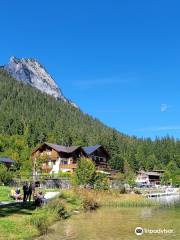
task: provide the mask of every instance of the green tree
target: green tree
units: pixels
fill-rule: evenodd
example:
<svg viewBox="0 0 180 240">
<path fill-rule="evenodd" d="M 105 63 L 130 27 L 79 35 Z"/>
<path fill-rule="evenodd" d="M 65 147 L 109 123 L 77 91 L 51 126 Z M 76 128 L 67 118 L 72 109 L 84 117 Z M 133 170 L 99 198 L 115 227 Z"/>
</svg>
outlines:
<svg viewBox="0 0 180 240">
<path fill-rule="evenodd" d="M 161 182 L 164 184 L 167 184 L 180 185 L 180 169 L 179 169 L 174 161 L 170 161 L 167 166 L 165 172 L 163 174 Z"/>
<path fill-rule="evenodd" d="M 95 165 L 91 159 L 85 158 L 81 158 L 78 160 L 77 167 L 75 173 L 74 179 L 76 184 L 79 185 L 84 186 L 82 187 L 87 187 L 88 185 L 93 186 L 95 179 L 96 172 L 96 168 Z"/>
<path fill-rule="evenodd" d="M 155 154 L 149 154 L 151 155 L 147 156 L 146 167 L 147 170 L 153 170 L 153 169 L 157 170 L 157 160 Z"/>
<path fill-rule="evenodd" d="M 171 175 L 168 171 L 167 169 L 162 175 L 161 180 L 161 184 L 163 184 L 167 185 L 171 183 Z"/>
<path fill-rule="evenodd" d="M 135 178 L 136 176 L 133 170 L 130 165 L 127 161 L 127 159 L 124 164 L 124 170 L 125 182 L 127 182 L 130 186 L 134 186 L 135 184 Z"/>
<path fill-rule="evenodd" d="M 7 168 L 4 164 L 0 164 L 0 183 L 8 184 L 13 178 L 14 176 L 14 172 Z"/>
<path fill-rule="evenodd" d="M 118 155 L 114 155 L 112 156 L 110 162 L 110 166 L 113 168 L 111 169 L 120 170 L 118 171 L 123 172 L 124 166 L 124 159 L 120 154 Z"/>
</svg>

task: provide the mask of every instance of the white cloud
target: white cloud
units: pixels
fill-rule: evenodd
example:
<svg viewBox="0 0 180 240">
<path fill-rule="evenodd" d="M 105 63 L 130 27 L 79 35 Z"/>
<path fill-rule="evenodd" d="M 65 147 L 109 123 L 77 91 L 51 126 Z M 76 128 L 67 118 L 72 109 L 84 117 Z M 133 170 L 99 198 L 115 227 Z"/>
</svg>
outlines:
<svg viewBox="0 0 180 240">
<path fill-rule="evenodd" d="M 161 112 L 166 112 L 169 108 L 170 107 L 166 104 L 161 104 L 160 109 Z"/>
</svg>

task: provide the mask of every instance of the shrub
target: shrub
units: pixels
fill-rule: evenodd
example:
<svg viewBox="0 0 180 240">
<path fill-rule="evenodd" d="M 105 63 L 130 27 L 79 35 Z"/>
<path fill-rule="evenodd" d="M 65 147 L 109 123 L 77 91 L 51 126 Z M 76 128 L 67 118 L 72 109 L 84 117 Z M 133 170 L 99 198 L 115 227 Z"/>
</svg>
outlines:
<svg viewBox="0 0 180 240">
<path fill-rule="evenodd" d="M 65 218 L 69 217 L 69 214 L 65 207 L 63 201 L 58 198 L 51 200 L 49 203 L 42 208 L 41 209 L 37 209 L 32 215 L 30 219 L 30 223 L 35 226 L 39 230 L 40 234 L 47 234 L 48 229 L 49 227 L 54 221 L 62 219 L 67 219 Z"/>
<path fill-rule="evenodd" d="M 135 189 L 132 191 L 136 194 L 141 194 L 141 191 L 139 189 Z"/>
<path fill-rule="evenodd" d="M 121 185 L 119 189 L 119 193 L 122 194 L 128 193 L 127 192 L 125 186 Z"/>
<path fill-rule="evenodd" d="M 100 206 L 97 201 L 96 191 L 92 190 L 82 189 L 78 190 L 76 190 L 76 195 L 78 195 L 80 197 L 83 209 L 88 210 L 94 210 Z"/>
<path fill-rule="evenodd" d="M 83 208 L 86 210 L 94 210 L 98 208 L 99 206 L 99 204 L 92 198 L 85 198 L 83 201 Z"/>
<path fill-rule="evenodd" d="M 108 190 L 109 188 L 109 184 L 108 180 L 107 175 L 103 174 L 104 173 L 97 172 L 95 176 L 94 185 L 94 189 L 101 190 Z"/>
<path fill-rule="evenodd" d="M 49 212 L 39 211 L 41 212 L 36 212 L 33 214 L 32 215 L 30 219 L 30 223 L 36 227 L 37 227 L 38 231 L 39 229 L 40 234 L 47 234 L 48 228 L 50 224 L 51 220 L 50 222 L 50 217 L 48 213 Z"/>
<path fill-rule="evenodd" d="M 72 173 L 70 172 L 64 172 L 60 171 L 57 175 L 58 177 L 63 178 L 71 178 L 72 177 Z"/>
<path fill-rule="evenodd" d="M 0 163 L 0 183 L 7 184 L 11 182 L 14 176 L 14 172 L 9 169 L 3 164 Z"/>
<path fill-rule="evenodd" d="M 60 219 L 65 219 L 70 216 L 69 215 L 69 214 L 66 209 L 64 205 L 63 201 L 57 198 L 53 200 L 48 203 L 45 207 L 47 210 L 48 211 L 50 211 L 54 213 L 55 215 L 56 213 L 57 218 Z"/>
</svg>

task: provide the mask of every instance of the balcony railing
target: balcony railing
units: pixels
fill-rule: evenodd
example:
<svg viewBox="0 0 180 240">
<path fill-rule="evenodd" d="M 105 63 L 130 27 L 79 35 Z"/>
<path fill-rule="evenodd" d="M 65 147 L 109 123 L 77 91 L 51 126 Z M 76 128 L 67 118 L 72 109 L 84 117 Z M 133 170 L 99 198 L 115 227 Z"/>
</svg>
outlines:
<svg viewBox="0 0 180 240">
<path fill-rule="evenodd" d="M 75 169 L 77 166 L 77 164 L 61 164 L 59 165 L 60 169 Z"/>
<path fill-rule="evenodd" d="M 51 171 L 53 167 L 49 165 L 43 165 L 42 168 L 42 170 L 46 172 L 50 172 Z"/>
</svg>

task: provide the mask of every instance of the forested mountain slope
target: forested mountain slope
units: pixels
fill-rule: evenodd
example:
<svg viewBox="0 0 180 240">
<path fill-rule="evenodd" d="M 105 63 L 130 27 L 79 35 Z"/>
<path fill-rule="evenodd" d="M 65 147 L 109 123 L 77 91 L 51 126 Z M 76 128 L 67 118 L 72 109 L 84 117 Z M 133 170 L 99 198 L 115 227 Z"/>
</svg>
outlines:
<svg viewBox="0 0 180 240">
<path fill-rule="evenodd" d="M 153 141 L 149 139 L 140 139 L 129 137 L 117 131 L 106 126 L 98 120 L 80 111 L 69 104 L 45 94 L 30 86 L 16 80 L 9 76 L 5 70 L 1 69 L 0 72 L 0 156 L 8 155 L 18 161 L 22 169 L 30 169 L 30 162 L 29 158 L 31 150 L 37 145 L 45 141 L 66 145 L 85 145 L 103 144 L 111 152 L 111 166 L 122 171 L 127 166 L 134 170 L 145 169 L 163 168 L 171 161 L 180 167 L 180 142 L 168 137 L 161 139 L 157 139 Z"/>
</svg>

